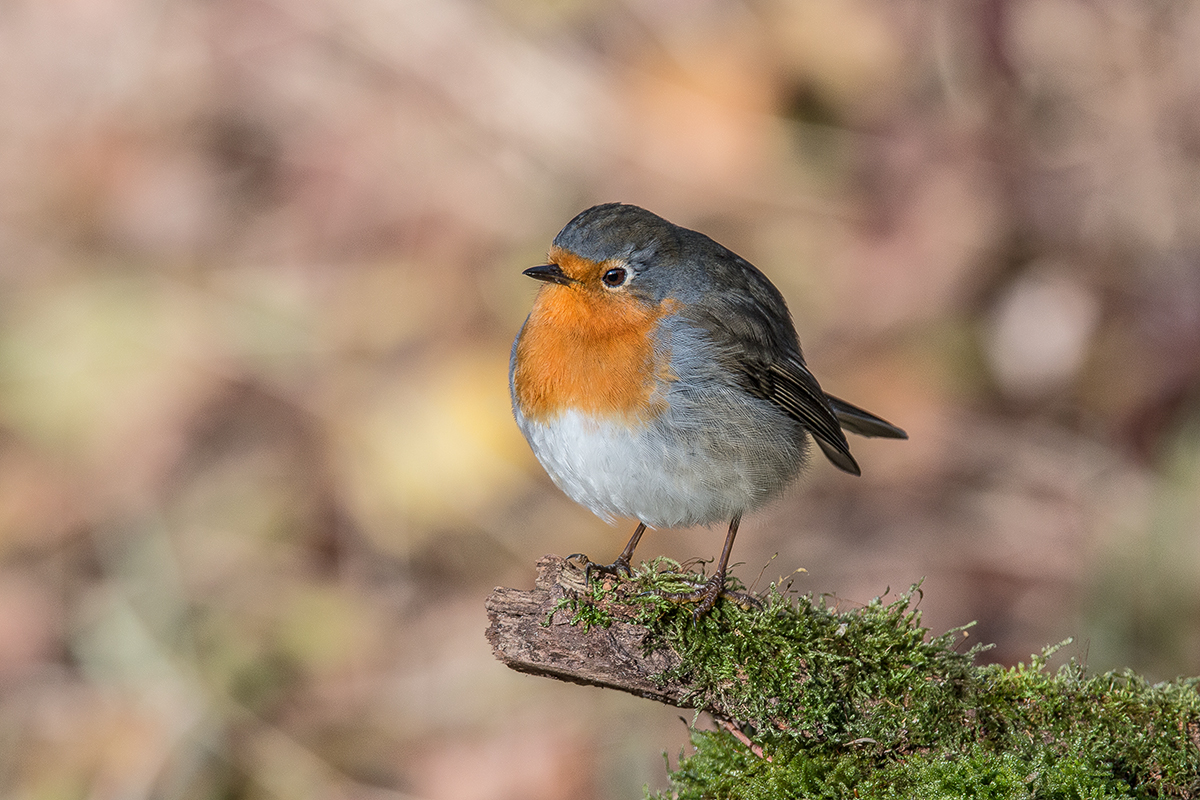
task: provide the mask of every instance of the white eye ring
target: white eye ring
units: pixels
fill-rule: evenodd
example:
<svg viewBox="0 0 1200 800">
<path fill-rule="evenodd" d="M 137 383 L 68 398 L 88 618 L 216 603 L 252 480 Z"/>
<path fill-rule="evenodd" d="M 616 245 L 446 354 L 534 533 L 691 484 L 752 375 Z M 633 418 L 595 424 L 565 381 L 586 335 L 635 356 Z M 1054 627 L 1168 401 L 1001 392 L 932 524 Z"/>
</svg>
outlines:
<svg viewBox="0 0 1200 800">
<path fill-rule="evenodd" d="M 616 289 L 628 284 L 632 276 L 632 271 L 626 267 L 622 266 L 616 266 L 609 269 L 602 274 L 601 279 L 602 284 L 607 288 L 612 289 Z"/>
</svg>

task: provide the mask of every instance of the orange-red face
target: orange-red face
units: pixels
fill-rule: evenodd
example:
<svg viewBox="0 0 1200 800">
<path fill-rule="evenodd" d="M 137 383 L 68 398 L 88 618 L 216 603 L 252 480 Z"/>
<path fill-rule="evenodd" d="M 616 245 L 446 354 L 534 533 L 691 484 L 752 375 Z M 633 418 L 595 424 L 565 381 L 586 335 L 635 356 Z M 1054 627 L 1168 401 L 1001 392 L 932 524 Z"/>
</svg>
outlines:
<svg viewBox="0 0 1200 800">
<path fill-rule="evenodd" d="M 534 276 L 548 281 L 539 292 L 517 344 L 513 379 L 516 399 L 523 414 L 533 420 L 547 421 L 568 408 L 592 416 L 640 421 L 662 412 L 665 402 L 655 394 L 659 380 L 669 379 L 669 354 L 656 353 L 653 332 L 658 320 L 675 310 L 678 304 L 670 299 L 654 305 L 629 291 L 637 278 L 630 266 L 619 260 L 596 262 L 556 247 L 549 252 L 549 262 L 559 269 Z"/>
</svg>

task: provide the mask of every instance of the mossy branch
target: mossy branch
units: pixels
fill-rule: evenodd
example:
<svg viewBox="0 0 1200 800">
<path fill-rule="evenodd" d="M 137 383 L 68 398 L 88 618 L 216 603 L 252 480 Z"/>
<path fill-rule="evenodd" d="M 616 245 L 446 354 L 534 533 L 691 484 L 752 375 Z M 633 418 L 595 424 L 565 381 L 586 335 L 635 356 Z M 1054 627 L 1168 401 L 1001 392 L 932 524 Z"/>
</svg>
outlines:
<svg viewBox="0 0 1200 800">
<path fill-rule="evenodd" d="M 532 592 L 498 587 L 486 601 L 490 624 L 486 635 L 497 658 L 515 670 L 566 681 L 617 689 L 672 705 L 683 706 L 691 689 L 686 683 L 666 677 L 679 668 L 680 658 L 664 641 L 656 647 L 649 639 L 650 629 L 632 621 L 640 612 L 635 608 L 607 602 L 608 611 L 574 600 L 589 591 L 580 572 L 569 568 L 558 556 L 545 556 L 537 563 L 538 575 Z M 575 604 L 578 614 L 570 609 Z"/>
<path fill-rule="evenodd" d="M 1153 685 L 1131 672 L 1090 675 L 1073 662 L 1050 674 L 1045 667 L 1051 650 L 1014 669 L 974 664 L 979 647 L 959 653 L 959 630 L 930 638 L 912 604 L 918 588 L 888 604 L 881 600 L 843 612 L 810 597 L 794 597 L 772 585 L 758 609 L 725 602 L 696 624 L 687 608 L 662 600 L 655 592 L 678 590 L 679 570 L 643 565 L 632 581 L 583 583 L 580 572 L 551 555 L 538 562 L 539 578 L 532 593 L 498 588 L 488 600 L 489 638 L 498 657 L 514 669 L 560 679 L 615 688 L 675 705 L 707 711 L 727 723 L 720 731 L 694 733 L 695 754 L 683 758 L 671 777 L 673 798 L 909 798 L 993 797 L 998 798 L 1200 798 L 1200 678 Z"/>
</svg>

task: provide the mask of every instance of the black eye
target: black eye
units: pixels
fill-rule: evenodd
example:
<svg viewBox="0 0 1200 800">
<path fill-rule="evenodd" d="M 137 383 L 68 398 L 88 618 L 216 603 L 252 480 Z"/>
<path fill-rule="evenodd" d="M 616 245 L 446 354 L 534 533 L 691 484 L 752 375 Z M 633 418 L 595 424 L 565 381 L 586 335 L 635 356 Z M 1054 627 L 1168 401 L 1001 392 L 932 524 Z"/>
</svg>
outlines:
<svg viewBox="0 0 1200 800">
<path fill-rule="evenodd" d="M 602 281 L 606 286 L 614 288 L 620 286 L 626 282 L 628 275 L 627 270 L 621 267 L 618 267 L 607 270 L 602 277 Z"/>
</svg>

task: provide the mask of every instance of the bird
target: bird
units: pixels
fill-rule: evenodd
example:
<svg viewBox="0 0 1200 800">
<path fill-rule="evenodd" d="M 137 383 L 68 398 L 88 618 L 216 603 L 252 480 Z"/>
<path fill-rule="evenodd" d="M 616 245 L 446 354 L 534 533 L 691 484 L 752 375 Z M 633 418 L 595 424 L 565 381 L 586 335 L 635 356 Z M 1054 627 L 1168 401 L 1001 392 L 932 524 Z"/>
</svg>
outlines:
<svg viewBox="0 0 1200 800">
<path fill-rule="evenodd" d="M 668 594 L 672 600 L 694 602 L 696 619 L 708 613 L 726 591 L 728 563 L 741 518 L 777 498 L 805 469 L 812 439 L 832 465 L 855 476 L 862 474 L 843 432 L 905 440 L 908 433 L 882 418 L 824 392 L 805 362 L 791 315 L 781 292 L 751 263 L 704 234 L 675 224 L 634 204 L 606 203 L 581 211 L 554 237 L 546 263 L 522 271 L 541 284 L 510 354 L 510 388 L 514 418 L 540 464 L 563 493 L 608 522 L 624 517 L 638 522 L 627 545 L 610 565 L 587 562 L 587 571 L 630 576 L 632 556 L 646 529 L 728 524 L 725 542 L 713 575 L 693 591 Z"/>
</svg>

